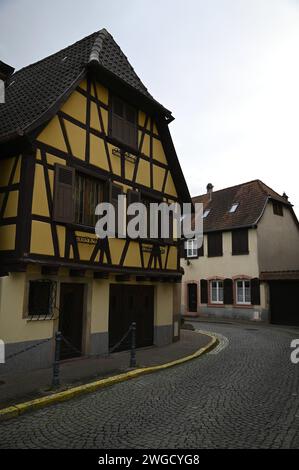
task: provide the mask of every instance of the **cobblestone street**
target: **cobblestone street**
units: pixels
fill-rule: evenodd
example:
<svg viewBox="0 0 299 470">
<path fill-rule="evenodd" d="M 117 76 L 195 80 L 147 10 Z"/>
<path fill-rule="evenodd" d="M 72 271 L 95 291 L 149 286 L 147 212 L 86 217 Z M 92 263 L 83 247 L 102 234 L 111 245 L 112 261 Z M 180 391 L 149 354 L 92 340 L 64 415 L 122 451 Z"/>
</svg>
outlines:
<svg viewBox="0 0 299 470">
<path fill-rule="evenodd" d="M 5 422 L 0 425 L 0 448 L 6 448 L 181 448 L 299 448 L 299 365 L 293 365 L 290 360 L 290 341 L 299 336 L 299 330 L 292 331 L 269 326 L 196 323 L 196 327 L 223 335 L 222 346 L 206 355 L 183 365 L 116 385 L 112 387 Z"/>
</svg>

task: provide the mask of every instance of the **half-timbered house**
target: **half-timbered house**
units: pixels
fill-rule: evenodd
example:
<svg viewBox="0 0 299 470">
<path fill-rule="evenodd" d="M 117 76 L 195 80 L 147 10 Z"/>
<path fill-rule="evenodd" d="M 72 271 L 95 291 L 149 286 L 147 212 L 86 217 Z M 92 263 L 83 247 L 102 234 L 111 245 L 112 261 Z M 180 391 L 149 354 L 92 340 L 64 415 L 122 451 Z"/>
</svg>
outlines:
<svg viewBox="0 0 299 470">
<path fill-rule="evenodd" d="M 26 353 L 14 358 L 13 367 L 31 368 L 48 366 L 53 358 L 53 341 L 43 341 L 54 337 L 56 331 L 60 330 L 71 346 L 62 348 L 62 357 L 103 354 L 120 339 L 132 321 L 137 321 L 137 346 L 162 345 L 170 343 L 179 336 L 177 291 L 176 284 L 182 279 L 178 242 L 175 238 L 161 239 L 97 238 L 95 234 L 95 206 L 103 200 L 116 204 L 118 195 L 126 194 L 128 202 L 190 202 L 190 197 L 167 125 L 173 120 L 172 114 L 152 97 L 111 35 L 103 29 L 56 53 L 13 74 L 10 67 L 3 67 L 6 103 L 0 105 L 0 336 L 6 344 L 6 355 L 26 348 Z M 11 366 L 8 362 L 1 370 Z"/>
</svg>

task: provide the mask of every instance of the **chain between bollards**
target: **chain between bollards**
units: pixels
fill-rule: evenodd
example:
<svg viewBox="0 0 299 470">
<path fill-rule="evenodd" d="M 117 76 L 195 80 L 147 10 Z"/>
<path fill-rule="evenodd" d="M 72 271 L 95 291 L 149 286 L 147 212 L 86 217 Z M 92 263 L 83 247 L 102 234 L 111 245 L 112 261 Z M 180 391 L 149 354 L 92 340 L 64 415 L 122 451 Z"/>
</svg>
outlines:
<svg viewBox="0 0 299 470">
<path fill-rule="evenodd" d="M 136 324 L 134 321 L 131 325 L 131 341 L 130 360 L 130 368 L 135 368 L 136 366 Z"/>
<path fill-rule="evenodd" d="M 53 366 L 53 370 L 52 387 L 54 388 L 59 387 L 60 383 L 60 355 L 61 347 L 62 335 L 60 331 L 57 331 L 55 335 L 55 354 Z"/>
</svg>

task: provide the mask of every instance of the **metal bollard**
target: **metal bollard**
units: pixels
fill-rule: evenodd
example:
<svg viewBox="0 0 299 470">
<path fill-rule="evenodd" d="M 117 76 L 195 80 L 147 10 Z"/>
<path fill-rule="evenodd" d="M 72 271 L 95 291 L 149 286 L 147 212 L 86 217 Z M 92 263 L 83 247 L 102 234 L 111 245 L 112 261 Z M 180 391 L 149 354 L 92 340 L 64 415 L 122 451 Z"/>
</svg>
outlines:
<svg viewBox="0 0 299 470">
<path fill-rule="evenodd" d="M 60 353 L 61 347 L 62 335 L 60 331 L 57 331 L 55 335 L 55 355 L 53 365 L 53 370 L 52 387 L 55 388 L 59 386 L 60 384 Z"/>
<path fill-rule="evenodd" d="M 131 326 L 131 342 L 130 361 L 130 368 L 135 368 L 136 366 L 136 324 L 134 321 Z"/>
</svg>

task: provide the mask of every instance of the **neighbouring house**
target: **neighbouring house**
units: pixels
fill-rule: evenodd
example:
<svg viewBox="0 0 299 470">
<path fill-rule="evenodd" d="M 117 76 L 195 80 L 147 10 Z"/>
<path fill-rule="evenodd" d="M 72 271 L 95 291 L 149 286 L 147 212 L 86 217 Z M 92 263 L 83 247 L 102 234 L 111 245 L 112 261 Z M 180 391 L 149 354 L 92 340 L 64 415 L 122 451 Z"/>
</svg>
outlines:
<svg viewBox="0 0 299 470">
<path fill-rule="evenodd" d="M 192 202 L 167 125 L 174 119 L 171 113 L 154 99 L 136 74 L 126 57 L 107 30 L 103 29 L 66 48 L 15 73 L 7 66 L 2 69 L 6 83 L 6 103 L 0 107 L 0 337 L 6 343 L 6 355 L 27 350 L 0 367 L 0 371 L 46 367 L 53 361 L 53 337 L 59 329 L 69 343 L 62 342 L 61 358 L 104 354 L 120 340 L 133 321 L 137 321 L 137 347 L 168 344 L 179 338 L 179 305 L 176 286 L 181 282 L 182 270 L 180 266 L 179 243 L 175 238 L 163 239 L 95 238 L 95 206 L 103 200 L 116 205 L 120 194 L 126 194 L 128 202 Z"/>
<path fill-rule="evenodd" d="M 195 240 L 186 241 L 181 264 L 185 271 L 182 288 L 182 313 L 190 316 L 219 317 L 272 322 L 284 324 L 299 324 L 299 313 L 297 300 L 299 289 L 299 226 L 297 218 L 286 194 L 281 196 L 261 181 L 256 180 L 217 191 L 213 191 L 212 183 L 208 185 L 206 194 L 193 198 L 193 203 L 203 203 L 203 228 L 204 238 L 202 247 L 198 247 Z"/>
</svg>

